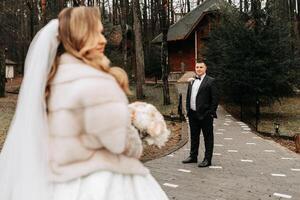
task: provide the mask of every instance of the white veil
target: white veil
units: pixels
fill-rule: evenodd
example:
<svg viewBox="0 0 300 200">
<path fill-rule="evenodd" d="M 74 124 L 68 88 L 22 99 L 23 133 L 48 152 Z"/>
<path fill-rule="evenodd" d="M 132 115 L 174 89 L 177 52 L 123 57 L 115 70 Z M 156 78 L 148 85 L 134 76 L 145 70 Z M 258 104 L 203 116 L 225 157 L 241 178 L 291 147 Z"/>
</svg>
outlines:
<svg viewBox="0 0 300 200">
<path fill-rule="evenodd" d="M 48 23 L 44 28 L 39 31 L 33 40 L 28 51 L 25 63 L 25 73 L 18 99 L 16 111 L 9 130 L 8 135 L 0 156 L 0 200 L 49 200 L 51 193 L 51 185 L 48 181 L 48 141 L 48 129 L 46 108 L 45 99 L 45 91 L 48 75 L 55 57 L 59 43 L 57 38 L 58 34 L 58 20 L 56 19 Z"/>
</svg>

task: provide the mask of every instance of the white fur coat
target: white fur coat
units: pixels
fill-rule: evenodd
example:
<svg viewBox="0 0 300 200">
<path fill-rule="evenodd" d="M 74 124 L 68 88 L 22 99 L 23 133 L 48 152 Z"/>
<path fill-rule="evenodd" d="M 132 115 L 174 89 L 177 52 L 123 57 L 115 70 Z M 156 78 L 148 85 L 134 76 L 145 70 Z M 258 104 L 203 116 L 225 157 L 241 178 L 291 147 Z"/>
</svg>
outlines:
<svg viewBox="0 0 300 200">
<path fill-rule="evenodd" d="M 49 136 L 49 163 L 51 174 L 51 180 L 56 181 L 65 181 L 83 176 L 98 170 L 106 170 L 119 173 L 132 174 L 147 174 L 149 172 L 138 159 L 141 155 L 142 151 L 142 145 L 137 132 L 130 124 L 130 116 L 128 108 L 128 101 L 126 96 L 113 77 L 108 74 L 95 69 L 90 66 L 85 64 L 69 54 L 62 54 L 58 70 L 50 86 L 51 94 L 47 104 L 48 106 Z"/>
</svg>

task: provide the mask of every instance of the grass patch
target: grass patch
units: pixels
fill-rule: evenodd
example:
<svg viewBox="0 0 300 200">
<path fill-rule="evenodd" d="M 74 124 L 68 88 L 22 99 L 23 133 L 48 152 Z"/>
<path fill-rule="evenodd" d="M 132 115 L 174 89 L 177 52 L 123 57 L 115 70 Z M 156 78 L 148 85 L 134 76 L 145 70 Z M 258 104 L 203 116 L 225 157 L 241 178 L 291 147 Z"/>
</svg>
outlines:
<svg viewBox="0 0 300 200">
<path fill-rule="evenodd" d="M 10 94 L 6 93 L 6 97 L 2 98 L 0 98 L 0 151 L 2 148 L 2 146 L 5 140 L 10 123 L 13 117 L 16 105 L 17 99 L 17 95 Z"/>
<path fill-rule="evenodd" d="M 172 112 L 176 114 L 177 114 L 178 98 L 178 94 L 176 86 L 173 84 L 169 84 L 171 103 L 170 105 L 163 105 L 163 88 L 162 84 L 146 84 L 143 86 L 144 96 L 145 94 L 145 99 L 139 100 L 136 99 L 135 90 L 135 86 L 131 84 L 130 88 L 133 93 L 133 95 L 129 97 L 129 101 L 132 102 L 137 101 L 141 101 L 149 103 L 154 105 L 161 113 L 165 115 L 169 115 Z"/>
<path fill-rule="evenodd" d="M 270 106 L 265 106 L 261 107 L 261 118 L 258 127 L 258 131 L 273 134 L 275 133 L 274 127 L 274 123 L 277 122 L 280 124 L 279 134 L 285 136 L 293 136 L 300 133 L 300 96 L 299 94 L 296 96 L 287 98 L 283 98 L 281 102 L 277 102 Z M 225 104 L 224 107 L 238 119 L 240 118 L 240 110 L 239 106 L 230 104 Z M 255 121 L 252 118 L 251 121 Z"/>
</svg>

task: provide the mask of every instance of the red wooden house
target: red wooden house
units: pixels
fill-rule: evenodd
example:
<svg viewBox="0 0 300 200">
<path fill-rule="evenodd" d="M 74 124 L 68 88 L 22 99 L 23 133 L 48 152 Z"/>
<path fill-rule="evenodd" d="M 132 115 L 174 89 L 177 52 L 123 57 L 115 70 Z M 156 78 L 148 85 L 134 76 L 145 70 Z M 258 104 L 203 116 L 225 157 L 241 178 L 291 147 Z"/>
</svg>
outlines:
<svg viewBox="0 0 300 200">
<path fill-rule="evenodd" d="M 221 5 L 225 1 L 221 0 L 206 0 L 206 1 L 188 13 L 176 23 L 172 25 L 169 29 L 167 38 L 168 42 L 168 62 L 170 69 L 170 73 L 182 73 L 186 71 L 194 71 L 195 63 L 202 59 L 202 52 L 204 44 L 203 41 L 207 39 L 208 35 L 212 28 L 214 23 L 219 19 L 218 11 Z M 161 43 L 162 39 L 162 33 L 152 40 L 152 43 Z"/>
</svg>

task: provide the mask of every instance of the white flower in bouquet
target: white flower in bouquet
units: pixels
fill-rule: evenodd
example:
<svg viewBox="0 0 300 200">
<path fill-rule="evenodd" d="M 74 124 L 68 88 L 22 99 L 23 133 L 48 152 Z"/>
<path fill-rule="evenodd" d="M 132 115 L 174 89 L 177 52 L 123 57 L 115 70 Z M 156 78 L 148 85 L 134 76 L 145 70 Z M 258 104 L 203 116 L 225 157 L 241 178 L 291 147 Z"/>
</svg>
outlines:
<svg viewBox="0 0 300 200">
<path fill-rule="evenodd" d="M 167 128 L 167 126 L 163 117 L 161 113 L 151 104 L 146 103 L 142 102 L 136 102 L 129 104 L 129 109 L 131 113 L 131 116 L 132 124 L 138 129 L 141 139 L 146 142 L 150 145 L 155 145 L 159 147 L 160 148 L 165 145 L 167 141 L 170 134 L 170 132 Z"/>
</svg>

